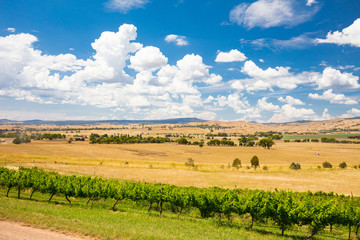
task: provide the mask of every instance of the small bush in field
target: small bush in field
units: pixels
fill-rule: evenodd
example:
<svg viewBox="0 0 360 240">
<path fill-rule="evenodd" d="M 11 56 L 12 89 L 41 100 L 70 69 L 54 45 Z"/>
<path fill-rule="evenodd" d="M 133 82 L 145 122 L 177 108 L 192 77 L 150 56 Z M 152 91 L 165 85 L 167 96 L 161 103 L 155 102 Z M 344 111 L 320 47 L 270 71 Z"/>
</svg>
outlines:
<svg viewBox="0 0 360 240">
<path fill-rule="evenodd" d="M 322 163 L 322 167 L 325 168 L 332 168 L 332 164 L 329 162 L 326 161 Z"/>
<path fill-rule="evenodd" d="M 345 169 L 347 166 L 346 162 L 343 162 L 339 164 L 339 166 L 341 169 Z"/>
<path fill-rule="evenodd" d="M 302 168 L 301 167 L 300 163 L 297 163 L 293 162 L 291 163 L 289 168 L 294 170 L 298 170 Z"/>
</svg>

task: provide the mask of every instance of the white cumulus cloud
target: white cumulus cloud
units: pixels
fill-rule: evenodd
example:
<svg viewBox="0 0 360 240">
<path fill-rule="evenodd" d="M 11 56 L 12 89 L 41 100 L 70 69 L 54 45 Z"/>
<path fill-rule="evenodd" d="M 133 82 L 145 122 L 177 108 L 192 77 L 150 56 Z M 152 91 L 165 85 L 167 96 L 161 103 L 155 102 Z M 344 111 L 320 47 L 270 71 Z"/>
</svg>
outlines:
<svg viewBox="0 0 360 240">
<path fill-rule="evenodd" d="M 217 97 L 209 96 L 207 100 L 203 102 L 206 103 L 212 104 L 216 107 L 224 108 L 229 107 L 233 109 L 237 114 L 241 114 L 242 116 L 241 120 L 248 120 L 261 118 L 261 110 L 259 107 L 255 107 L 251 106 L 246 97 L 243 97 L 243 94 L 239 93 L 233 93 L 226 96 L 224 96 L 218 95 Z"/>
<path fill-rule="evenodd" d="M 185 36 L 176 35 L 174 34 L 170 34 L 165 37 L 165 41 L 169 43 L 173 42 L 177 45 L 180 46 L 184 46 L 189 45 L 189 42 L 187 41 Z"/>
<path fill-rule="evenodd" d="M 223 52 L 219 51 L 215 60 L 215 62 L 234 62 L 239 61 L 241 62 L 246 60 L 247 58 L 245 55 L 236 49 L 234 49 L 228 52 Z"/>
<path fill-rule="evenodd" d="M 286 96 L 284 99 L 284 97 L 280 97 L 277 99 L 281 102 L 288 103 L 286 104 L 293 105 L 304 105 L 306 104 L 299 99 L 294 98 L 290 96 Z"/>
<path fill-rule="evenodd" d="M 290 67 L 278 67 L 272 68 L 270 67 L 264 70 L 257 66 L 253 61 L 249 60 L 250 61 L 246 61 L 241 71 L 243 73 L 251 77 L 251 78 L 246 81 L 245 85 L 245 89 L 250 92 L 254 91 L 265 90 L 269 89 L 270 91 L 275 86 L 279 88 L 286 89 L 293 89 L 297 87 L 297 83 L 298 84 L 302 82 L 295 76 L 289 72 Z"/>
<path fill-rule="evenodd" d="M 358 104 L 358 102 L 354 99 L 350 97 L 347 97 L 343 94 L 336 94 L 332 92 L 334 90 L 330 89 L 326 91 L 321 95 L 317 94 L 318 93 L 312 94 L 314 93 L 309 93 L 309 98 L 313 99 L 322 100 L 326 100 L 331 102 L 329 103 L 341 104 L 345 104 L 349 105 Z"/>
<path fill-rule="evenodd" d="M 230 86 L 234 89 L 245 90 L 251 93 L 255 91 L 262 91 L 267 90 L 274 91 L 274 87 L 291 90 L 297 88 L 299 85 L 308 84 L 315 86 L 317 90 L 326 89 L 343 90 L 356 89 L 360 88 L 359 77 L 352 74 L 353 73 L 342 72 L 331 67 L 327 67 L 321 72 L 317 72 L 313 71 L 309 72 L 306 71 L 298 73 L 290 72 L 290 67 L 276 66 L 277 67 L 259 68 L 253 61 L 249 60 L 244 63 L 244 65 L 241 70 L 242 73 L 247 75 L 250 77 L 248 78 L 230 81 Z"/>
<path fill-rule="evenodd" d="M 281 109 L 280 113 L 276 113 L 267 121 L 277 123 L 282 122 L 289 122 L 299 120 L 312 120 L 319 119 L 318 115 L 311 109 L 303 108 L 297 108 L 289 104 L 286 104 L 281 107 Z"/>
<path fill-rule="evenodd" d="M 240 91 L 244 90 L 245 88 L 242 82 L 240 81 L 242 80 L 233 80 L 231 84 L 231 86 L 232 88 L 237 90 Z"/>
<path fill-rule="evenodd" d="M 147 46 L 138 51 L 135 55 L 130 58 L 131 65 L 128 66 L 140 72 L 142 71 L 146 71 L 147 70 L 152 72 L 166 65 L 168 60 L 161 52 L 159 48 L 151 46 Z"/>
<path fill-rule="evenodd" d="M 181 117 L 198 117 L 202 116 L 212 120 L 217 115 L 203 109 L 202 96 L 198 89 L 197 85 L 210 85 L 219 84 L 222 80 L 221 76 L 210 72 L 210 67 L 205 64 L 201 56 L 194 54 L 188 54 L 177 61 L 175 65 L 169 65 L 167 57 L 156 47 L 143 45 L 135 41 L 137 37 L 137 30 L 134 25 L 122 24 L 116 32 L 105 31 L 91 45 L 95 53 L 85 60 L 79 59 L 72 54 L 46 55 L 32 45 L 38 40 L 33 34 L 14 34 L 4 37 L 0 37 L 0 96 L 44 104 L 49 103 L 64 104 L 88 105 L 103 108 L 108 108 L 119 114 L 124 114 L 118 118 L 148 118 Z M 132 68 L 131 75 L 127 72 Z"/>
<path fill-rule="evenodd" d="M 263 98 L 258 100 L 257 104 L 260 109 L 263 110 L 272 112 L 276 112 L 280 110 L 280 107 L 277 105 L 275 105 L 272 103 L 267 102 L 268 97 L 263 97 Z"/>
<path fill-rule="evenodd" d="M 343 73 L 331 67 L 326 67 L 323 71 L 323 73 L 314 78 L 318 86 L 318 89 L 330 89 L 328 88 L 337 89 L 345 89 L 343 88 L 355 89 L 360 88 L 360 84 L 358 83 L 359 77 L 354 75 L 350 73 L 346 73 L 346 72 Z"/>
<path fill-rule="evenodd" d="M 204 64 L 201 55 L 189 54 L 182 59 L 177 62 L 177 66 L 179 69 L 178 75 L 176 77 L 177 79 L 181 79 L 185 81 L 189 81 L 204 82 L 209 84 L 213 84 L 221 81 L 222 77 L 219 75 L 213 74 L 209 74 L 209 67 Z"/>
<path fill-rule="evenodd" d="M 353 22 L 353 24 L 346 28 L 345 28 L 340 32 L 341 31 L 330 32 L 328 33 L 325 39 L 316 39 L 317 44 L 318 43 L 331 43 L 339 45 L 350 45 L 356 47 L 360 47 L 360 17 Z"/>
<path fill-rule="evenodd" d="M 360 117 L 360 109 L 355 108 L 351 108 L 353 109 L 348 110 L 345 115 L 344 113 L 341 117 L 343 118 L 347 118 Z"/>
</svg>

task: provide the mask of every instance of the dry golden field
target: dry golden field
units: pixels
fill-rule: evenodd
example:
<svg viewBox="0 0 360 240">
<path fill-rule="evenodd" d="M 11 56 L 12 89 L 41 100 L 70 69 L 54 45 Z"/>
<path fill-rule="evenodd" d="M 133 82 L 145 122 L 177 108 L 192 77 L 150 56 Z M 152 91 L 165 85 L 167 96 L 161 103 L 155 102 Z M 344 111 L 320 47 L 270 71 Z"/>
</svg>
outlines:
<svg viewBox="0 0 360 240">
<path fill-rule="evenodd" d="M 54 170 L 66 173 L 77 173 L 104 177 L 125 179 L 138 181 L 159 182 L 187 186 L 191 185 L 200 187 L 215 186 L 234 188 L 233 187 L 272 190 L 276 188 L 298 191 L 333 191 L 338 193 L 360 195 L 360 170 L 352 167 L 360 164 L 360 144 L 300 143 L 277 141 L 275 146 L 269 150 L 258 147 L 219 147 L 184 145 L 179 145 L 174 143 L 158 144 L 90 144 L 86 141 L 68 143 L 64 140 L 44 140 L 18 145 L 10 143 L 0 144 L 0 165 L 13 166 L 37 166 L 41 168 Z M 250 160 L 253 155 L 257 155 L 260 160 L 260 169 L 246 169 L 250 164 Z M 242 161 L 242 168 L 236 170 L 230 166 L 235 157 Z M 289 170 L 290 162 L 300 162 L 302 170 Z M 332 169 L 317 169 L 325 161 L 329 161 L 335 167 Z M 185 163 L 189 157 L 194 159 L 196 168 L 185 167 Z M 339 163 L 344 161 L 348 164 L 348 168 L 342 169 L 338 168 Z M 263 166 L 267 166 L 269 170 L 263 170 Z M 136 135 L 137 130 L 131 133 Z M 111 133 L 111 130 L 103 132 Z"/>
</svg>

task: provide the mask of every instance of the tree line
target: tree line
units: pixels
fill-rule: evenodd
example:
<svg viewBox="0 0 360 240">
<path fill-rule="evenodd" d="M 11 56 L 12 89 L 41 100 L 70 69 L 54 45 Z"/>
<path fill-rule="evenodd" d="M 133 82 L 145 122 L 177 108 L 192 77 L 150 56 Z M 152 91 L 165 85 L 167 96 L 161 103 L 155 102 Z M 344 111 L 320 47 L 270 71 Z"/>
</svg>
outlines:
<svg viewBox="0 0 360 240">
<path fill-rule="evenodd" d="M 103 144 L 111 144 L 109 143 L 118 144 L 139 143 L 161 143 L 170 142 L 170 139 L 167 137 L 142 137 L 142 135 L 141 134 L 136 136 L 131 136 L 127 134 L 116 135 L 112 135 L 108 136 L 107 134 L 101 135 L 92 133 L 89 138 L 91 144 L 96 144 L 94 143 Z"/>
<path fill-rule="evenodd" d="M 50 194 L 49 203 L 54 195 L 63 195 L 71 205 L 71 198 L 88 198 L 88 203 L 95 198 L 111 199 L 115 201 L 112 207 L 113 211 L 120 200 L 131 200 L 137 202 L 147 202 L 149 212 L 156 208 L 162 216 L 164 202 L 170 204 L 175 209 L 179 217 L 184 210 L 192 208 L 198 209 L 201 217 L 206 218 L 218 216 L 220 221 L 223 216 L 230 220 L 232 215 L 248 215 L 251 219 L 250 229 L 255 222 L 271 221 L 279 227 L 284 235 L 285 230 L 294 225 L 307 225 L 310 231 L 306 238 L 311 237 L 328 226 L 332 227 L 342 225 L 348 228 L 349 240 L 352 234 L 357 236 L 360 224 L 360 198 L 321 192 L 305 192 L 305 193 L 275 190 L 275 192 L 259 190 L 237 189 L 232 190 L 215 187 L 208 188 L 182 187 L 172 185 L 125 181 L 84 176 L 71 176 L 61 175 L 55 172 L 49 172 L 36 168 L 21 168 L 17 171 L 0 167 L 0 186 L 7 188 L 6 197 L 11 189 L 17 189 L 18 198 L 21 198 L 21 192 L 25 190 L 31 191 L 30 200 L 36 192 Z"/>
<path fill-rule="evenodd" d="M 36 140 L 41 140 L 46 139 L 50 140 L 59 139 L 66 139 L 66 135 L 65 134 L 55 133 L 34 133 L 36 134 L 31 134 L 30 138 Z"/>
<path fill-rule="evenodd" d="M 296 139 L 292 141 L 295 142 L 319 142 L 321 141 L 323 143 L 333 143 L 350 144 L 360 144 L 360 141 L 342 140 L 337 140 L 336 138 L 330 137 L 322 137 L 320 140 L 315 138 L 313 139 L 306 138 L 304 139 Z M 290 142 L 290 139 L 285 139 L 284 142 Z M 353 137 L 349 137 L 347 138 L 351 138 Z M 356 137 L 352 138 L 355 139 Z"/>
<path fill-rule="evenodd" d="M 39 133 L 28 135 L 26 133 L 14 132 L 12 133 L 2 133 L 1 132 L 0 137 L 7 138 L 14 138 L 13 142 L 14 144 L 29 143 L 31 142 L 31 139 L 36 140 L 41 140 L 46 139 L 50 140 L 57 139 L 66 139 L 66 135 L 64 134 L 56 133 L 58 134 L 46 133 Z"/>
</svg>

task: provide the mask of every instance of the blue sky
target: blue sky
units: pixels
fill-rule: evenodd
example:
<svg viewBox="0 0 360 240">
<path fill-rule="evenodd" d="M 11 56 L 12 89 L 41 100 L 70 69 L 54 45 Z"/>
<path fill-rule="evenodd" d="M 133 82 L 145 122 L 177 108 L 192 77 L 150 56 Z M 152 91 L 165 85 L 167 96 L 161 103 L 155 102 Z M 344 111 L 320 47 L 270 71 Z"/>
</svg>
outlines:
<svg viewBox="0 0 360 240">
<path fill-rule="evenodd" d="M 181 117 L 197 117 L 210 120 L 241 120 L 261 122 L 284 122 L 300 120 L 323 120 L 338 117 L 360 117 L 360 2 L 356 0 L 276 0 L 228 1 L 212 0 L 106 0 L 102 1 L 34 0 L 0 0 L 0 118 L 21 120 L 30 119 L 58 120 L 81 119 L 159 119 Z"/>
</svg>

